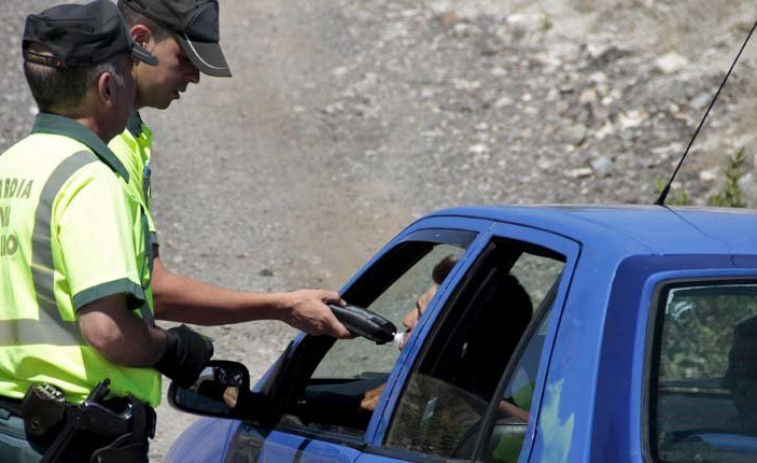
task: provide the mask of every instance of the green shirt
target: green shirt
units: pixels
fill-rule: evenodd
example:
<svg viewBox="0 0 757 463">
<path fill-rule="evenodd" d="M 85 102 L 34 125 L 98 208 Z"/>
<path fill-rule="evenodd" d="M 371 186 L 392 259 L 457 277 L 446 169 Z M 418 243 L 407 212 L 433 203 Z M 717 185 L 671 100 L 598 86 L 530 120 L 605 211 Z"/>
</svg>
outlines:
<svg viewBox="0 0 757 463">
<path fill-rule="evenodd" d="M 110 295 L 126 294 L 131 312 L 153 325 L 150 278 L 152 250 L 146 217 L 140 204 L 127 194 L 123 183 L 131 178 L 124 166 L 95 134 L 71 119 L 44 113 L 37 116 L 31 135 L 0 155 L 0 315 L 0 395 L 20 399 L 31 384 L 46 382 L 59 387 L 71 402 L 81 402 L 97 382 L 110 377 L 112 394 L 119 397 L 130 393 L 154 406 L 160 402 L 161 375 L 153 368 L 129 368 L 113 364 L 87 343 L 78 330 L 78 310 L 89 303 Z"/>
</svg>

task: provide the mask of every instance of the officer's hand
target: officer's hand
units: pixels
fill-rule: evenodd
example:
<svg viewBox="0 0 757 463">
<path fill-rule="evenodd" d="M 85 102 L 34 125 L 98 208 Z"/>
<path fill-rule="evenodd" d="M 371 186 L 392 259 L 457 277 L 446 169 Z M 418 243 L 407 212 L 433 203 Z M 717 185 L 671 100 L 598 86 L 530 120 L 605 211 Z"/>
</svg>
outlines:
<svg viewBox="0 0 757 463">
<path fill-rule="evenodd" d="M 188 388 L 197 380 L 204 367 L 213 354 L 213 346 L 211 340 L 183 325 L 166 330 L 166 348 L 164 354 L 154 366 L 159 371 L 167 377 L 175 381 L 179 386 Z"/>
<path fill-rule="evenodd" d="M 338 321 L 326 304 L 346 305 L 337 293 L 323 290 L 301 290 L 285 294 L 286 300 L 284 306 L 282 321 L 297 329 L 301 330 L 311 335 L 320 335 L 325 334 L 340 339 L 347 339 L 353 337 L 349 331 Z"/>
</svg>

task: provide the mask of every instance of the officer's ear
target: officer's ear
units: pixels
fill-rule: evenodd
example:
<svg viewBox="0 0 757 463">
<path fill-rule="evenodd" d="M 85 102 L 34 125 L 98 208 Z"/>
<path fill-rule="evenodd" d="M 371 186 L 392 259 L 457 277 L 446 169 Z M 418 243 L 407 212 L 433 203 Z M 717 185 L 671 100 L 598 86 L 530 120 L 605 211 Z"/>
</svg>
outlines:
<svg viewBox="0 0 757 463">
<path fill-rule="evenodd" d="M 131 27 L 130 31 L 133 41 L 150 52 L 154 51 L 155 40 L 151 30 L 146 26 L 142 24 L 138 24 Z"/>
<path fill-rule="evenodd" d="M 113 103 L 117 93 L 117 82 L 116 77 L 111 72 L 105 71 L 100 74 L 96 83 L 96 92 L 101 102 L 106 104 Z"/>
</svg>

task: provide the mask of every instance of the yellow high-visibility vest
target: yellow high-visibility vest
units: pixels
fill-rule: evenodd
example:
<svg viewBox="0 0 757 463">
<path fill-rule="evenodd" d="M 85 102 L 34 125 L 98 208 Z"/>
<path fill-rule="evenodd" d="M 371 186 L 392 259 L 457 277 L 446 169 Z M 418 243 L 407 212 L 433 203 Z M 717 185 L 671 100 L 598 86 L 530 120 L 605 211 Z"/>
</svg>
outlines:
<svg viewBox="0 0 757 463">
<path fill-rule="evenodd" d="M 134 315 L 154 325 L 150 280 L 152 260 L 152 248 L 147 218 L 142 205 L 125 192 L 130 175 L 119 160 L 95 134 L 71 119 L 44 113 L 37 116 L 31 135 L 0 155 L 0 396 L 21 399 L 31 384 L 48 382 L 62 390 L 70 402 L 81 402 L 97 382 L 110 377 L 112 396 L 132 395 L 154 406 L 159 404 L 161 393 L 161 376 L 155 369 L 126 367 L 113 364 L 87 343 L 79 331 L 77 311 L 87 304 L 110 295 L 124 294 Z"/>
<path fill-rule="evenodd" d="M 144 124 L 138 112 L 134 109 L 129 118 L 126 129 L 110 141 L 108 146 L 122 164 L 129 174 L 127 185 L 127 193 L 141 203 L 145 211 L 153 244 L 158 244 L 156 228 L 150 211 L 151 189 L 151 173 L 150 162 L 152 150 L 153 136 L 152 130 Z"/>
</svg>

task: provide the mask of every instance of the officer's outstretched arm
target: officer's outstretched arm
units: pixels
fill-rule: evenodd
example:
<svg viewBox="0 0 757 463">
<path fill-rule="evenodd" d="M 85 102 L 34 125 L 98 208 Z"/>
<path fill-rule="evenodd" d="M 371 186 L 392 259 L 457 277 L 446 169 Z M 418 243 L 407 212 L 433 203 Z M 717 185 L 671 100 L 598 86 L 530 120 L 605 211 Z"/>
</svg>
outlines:
<svg viewBox="0 0 757 463">
<path fill-rule="evenodd" d="M 79 326 L 82 334 L 89 344 L 97 350 L 110 361 L 116 364 L 134 367 L 146 367 L 154 365 L 162 356 L 166 347 L 166 332 L 158 328 L 150 327 L 140 318 L 128 310 L 126 296 L 122 294 L 104 297 L 82 307 L 79 311 Z"/>
<path fill-rule="evenodd" d="M 156 319 L 204 325 L 214 325 L 263 320 L 280 320 L 295 328 L 313 335 L 325 334 L 337 338 L 350 338 L 351 334 L 336 318 L 326 304 L 345 304 L 337 293 L 331 291 L 315 290 L 303 290 L 286 293 L 261 293 L 229 290 L 171 272 L 162 265 L 157 245 L 154 249 L 153 287 Z"/>
</svg>

